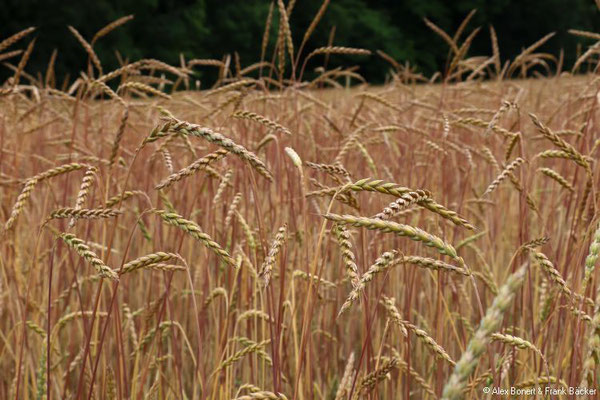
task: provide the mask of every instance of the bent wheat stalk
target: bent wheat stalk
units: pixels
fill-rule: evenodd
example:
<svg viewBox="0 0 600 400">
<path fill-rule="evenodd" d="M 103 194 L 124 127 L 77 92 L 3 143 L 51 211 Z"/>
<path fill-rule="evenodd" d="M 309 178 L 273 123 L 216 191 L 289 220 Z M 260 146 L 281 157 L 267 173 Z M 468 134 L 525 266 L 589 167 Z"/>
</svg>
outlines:
<svg viewBox="0 0 600 400">
<path fill-rule="evenodd" d="M 70 247 L 74 249 L 77 253 L 95 268 L 101 277 L 115 280 L 119 280 L 118 274 L 104 263 L 95 253 L 91 251 L 84 241 L 69 233 L 60 233 L 58 236 Z"/>
<path fill-rule="evenodd" d="M 497 188 L 505 179 L 507 177 L 520 165 L 526 161 L 519 157 L 508 165 L 506 167 L 498 176 L 487 188 L 481 197 L 484 197 L 489 194 Z"/>
<path fill-rule="evenodd" d="M 379 213 L 372 218 L 386 220 L 390 219 L 393 215 L 405 209 L 411 205 L 417 203 L 421 202 L 429 198 L 432 194 L 427 191 L 418 190 L 406 193 L 402 195 L 398 199 L 391 203 Z"/>
<path fill-rule="evenodd" d="M 359 192 L 364 191 L 376 192 L 390 195 L 401 198 L 404 194 L 417 192 L 415 190 L 392 183 L 381 180 L 374 180 L 370 178 L 366 178 L 340 187 L 328 188 L 307 193 L 306 197 L 321 196 L 332 196 L 339 191 L 342 194 L 351 191 Z M 470 230 L 475 230 L 475 227 L 462 217 L 455 212 L 434 201 L 432 198 L 428 197 L 416 202 L 418 205 L 447 219 L 454 223 L 455 225 L 462 226 Z"/>
<path fill-rule="evenodd" d="M 372 230 L 376 230 L 393 233 L 399 236 L 405 236 L 412 240 L 422 242 L 428 247 L 432 247 L 442 254 L 448 255 L 454 259 L 459 259 L 454 247 L 440 238 L 425 231 L 419 228 L 393 222 L 351 215 L 340 215 L 329 213 L 324 216 L 325 218 L 340 224 L 347 224 Z"/>
<path fill-rule="evenodd" d="M 258 173 L 272 183 L 273 177 L 271 173 L 267 168 L 264 162 L 259 159 L 256 155 L 248 150 L 243 146 L 236 143 L 222 134 L 205 127 L 178 120 L 163 109 L 162 112 L 169 123 L 159 130 L 164 132 L 169 131 L 182 133 L 187 135 L 196 136 L 203 138 L 209 142 L 217 145 L 231 152 L 243 160 L 249 163 Z"/>
<path fill-rule="evenodd" d="M 350 308 L 352 304 L 356 301 L 365 288 L 367 283 L 371 281 L 375 275 L 383 272 L 389 268 L 393 267 L 402 260 L 396 258 L 398 253 L 395 249 L 391 251 L 383 253 L 365 273 L 361 277 L 357 284 L 353 288 L 346 300 L 343 304 L 338 314 L 338 318 L 346 311 Z"/>
<path fill-rule="evenodd" d="M 159 216 L 162 220 L 171 225 L 178 227 L 191 236 L 202 243 L 220 257 L 224 261 L 228 264 L 234 266 L 236 261 L 216 242 L 207 234 L 203 232 L 199 226 L 195 222 L 185 219 L 179 214 L 162 210 L 153 210 L 154 213 Z"/>
<path fill-rule="evenodd" d="M 559 183 L 562 187 L 573 193 L 575 191 L 572 185 L 568 182 L 566 178 L 565 178 L 557 172 L 553 170 L 550 168 L 540 168 L 539 171 L 543 174 L 554 180 Z"/>
<path fill-rule="evenodd" d="M 193 163 L 177 172 L 169 176 L 157 185 L 155 187 L 156 190 L 160 190 L 168 187 L 172 185 L 172 184 L 190 176 L 197 172 L 207 168 L 210 164 L 223 158 L 230 152 L 224 149 L 220 149 L 203 157 L 197 160 Z"/>
<path fill-rule="evenodd" d="M 9 218 L 6 222 L 4 228 L 4 232 L 9 231 L 14 225 L 17 219 L 23 210 L 34 188 L 39 182 L 66 173 L 85 168 L 90 168 L 90 166 L 86 164 L 76 163 L 70 163 L 53 168 L 38 174 L 26 180 L 23 188 L 14 205 Z"/>
<path fill-rule="evenodd" d="M 150 254 L 135 259 L 123 265 L 119 271 L 118 270 L 119 275 L 132 272 L 139 269 L 148 267 L 157 264 L 162 263 L 167 261 L 176 260 L 180 258 L 180 256 L 174 253 L 162 252 L 158 252 Z"/>
<path fill-rule="evenodd" d="M 237 111 L 231 116 L 238 119 L 245 119 L 254 121 L 259 123 L 265 126 L 274 131 L 279 131 L 287 135 L 291 135 L 291 132 L 285 127 L 261 115 L 248 111 Z"/>
</svg>

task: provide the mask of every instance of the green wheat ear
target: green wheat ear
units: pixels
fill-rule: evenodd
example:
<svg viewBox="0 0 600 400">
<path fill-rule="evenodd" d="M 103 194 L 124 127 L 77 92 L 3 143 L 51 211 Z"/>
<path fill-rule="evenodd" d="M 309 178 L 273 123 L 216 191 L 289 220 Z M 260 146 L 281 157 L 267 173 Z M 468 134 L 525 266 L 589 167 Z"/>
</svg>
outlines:
<svg viewBox="0 0 600 400">
<path fill-rule="evenodd" d="M 516 293 L 520 287 L 524 279 L 527 267 L 523 266 L 513 274 L 509 276 L 504 285 L 499 289 L 499 293 L 494 299 L 492 304 L 487 310 L 472 338 L 469 342 L 466 350 L 461 356 L 455 367 L 453 373 L 447 381 L 443 391 L 442 399 L 447 400 L 456 400 L 464 398 L 464 392 L 469 378 L 475 369 L 482 354 L 486 351 L 487 345 L 490 342 L 492 333 L 494 333 L 502 323 L 504 313 L 507 311 Z"/>
</svg>

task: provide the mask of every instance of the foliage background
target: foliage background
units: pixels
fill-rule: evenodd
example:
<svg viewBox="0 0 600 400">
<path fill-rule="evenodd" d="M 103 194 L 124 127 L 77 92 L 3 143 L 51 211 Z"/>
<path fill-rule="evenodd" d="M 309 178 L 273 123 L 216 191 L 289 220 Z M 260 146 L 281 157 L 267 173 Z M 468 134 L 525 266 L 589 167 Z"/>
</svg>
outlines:
<svg viewBox="0 0 600 400">
<path fill-rule="evenodd" d="M 54 0 L 4 0 L 0 12 L 0 37 L 4 38 L 29 26 L 38 26 L 36 47 L 27 70 L 43 73 L 54 48 L 59 51 L 56 67 L 59 77 L 82 70 L 86 59 L 84 51 L 67 29 L 71 24 L 88 39 L 107 23 L 125 15 L 134 14 L 135 19 L 102 39 L 94 46 L 106 70 L 117 67 L 119 63 L 116 51 L 129 60 L 150 57 L 178 65 L 180 52 L 187 58 L 220 58 L 237 50 L 243 66 L 258 61 L 263 31 L 271 0 L 96 0 L 92 1 Z M 443 68 L 448 49 L 446 43 L 428 28 L 422 20 L 426 17 L 448 32 L 454 32 L 467 13 L 474 8 L 478 11 L 469 26 L 469 31 L 480 25 L 482 29 L 471 48 L 470 55 L 492 54 L 488 26 L 492 24 L 498 33 L 501 55 L 505 59 L 517 55 L 521 50 L 547 33 L 555 31 L 557 35 L 543 47 L 544 51 L 557 54 L 564 48 L 567 66 L 576 58 L 576 44 L 586 40 L 567 34 L 569 28 L 600 31 L 599 14 L 593 0 L 454 0 L 332 0 L 307 49 L 326 45 L 331 31 L 335 27 L 334 44 L 384 51 L 400 61 L 408 61 L 427 76 Z M 297 0 L 290 21 L 295 42 L 300 43 L 305 30 L 321 5 L 321 0 Z M 388 65 L 377 56 L 366 59 L 350 59 L 351 65 L 359 65 L 364 76 L 372 82 L 382 82 Z M 278 18 L 275 14 L 268 56 L 273 53 Z M 331 60 L 348 65 L 348 58 Z M 4 66 L 0 72 L 5 78 L 10 73 Z"/>
</svg>

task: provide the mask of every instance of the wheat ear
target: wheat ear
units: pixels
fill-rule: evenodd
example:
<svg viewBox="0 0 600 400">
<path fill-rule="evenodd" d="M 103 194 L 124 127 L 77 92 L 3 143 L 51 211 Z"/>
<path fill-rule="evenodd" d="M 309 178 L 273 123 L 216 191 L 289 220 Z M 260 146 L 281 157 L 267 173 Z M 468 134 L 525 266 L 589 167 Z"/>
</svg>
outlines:
<svg viewBox="0 0 600 400">
<path fill-rule="evenodd" d="M 5 39 L 0 42 L 0 52 L 1 52 L 7 48 L 8 48 L 20 40 L 25 37 L 36 29 L 35 27 L 29 27 Z"/>
<path fill-rule="evenodd" d="M 74 27 L 68 25 L 68 28 L 71 32 L 76 38 L 88 54 L 92 62 L 98 71 L 100 76 L 103 75 L 102 68 L 100 61 L 97 55 L 94 51 L 92 47 L 82 36 Z"/>
<path fill-rule="evenodd" d="M 11 229 L 24 208 L 31 195 L 31 193 L 38 182 L 60 175 L 66 173 L 84 168 L 90 168 L 87 164 L 73 163 L 59 166 L 40 173 L 26 180 L 25 184 L 14 205 L 9 218 L 5 224 L 4 231 L 6 232 Z"/>
<path fill-rule="evenodd" d="M 99 30 L 94 36 L 91 41 L 90 46 L 94 46 L 95 42 L 117 28 L 123 25 L 134 18 L 134 15 L 127 15 L 116 20 L 108 24 Z"/>
<path fill-rule="evenodd" d="M 147 195 L 144 191 L 138 190 L 133 190 L 131 191 L 126 191 L 121 194 L 114 196 L 110 198 L 104 203 L 104 207 L 106 208 L 110 208 L 116 205 L 120 202 L 124 201 L 134 196 L 147 196 Z"/>
<path fill-rule="evenodd" d="M 431 195 L 429 192 L 421 190 L 417 190 L 413 192 L 408 192 L 402 195 L 396 200 L 388 205 L 384 210 L 372 218 L 386 220 L 390 219 L 393 215 L 399 212 L 413 204 L 421 202 L 429 198 Z"/>
<path fill-rule="evenodd" d="M 248 150 L 244 147 L 234 142 L 220 133 L 212 131 L 211 129 L 198 126 L 184 121 L 180 121 L 171 116 L 170 119 L 172 123 L 167 126 L 168 129 L 175 132 L 180 132 L 189 135 L 201 137 L 231 152 L 242 159 L 246 161 L 256 169 L 258 173 L 270 181 L 274 181 L 271 173 L 263 162 L 253 153 Z"/>
<path fill-rule="evenodd" d="M 562 187 L 569 191 L 573 193 L 575 191 L 572 185 L 568 182 L 566 178 L 565 178 L 557 172 L 549 168 L 540 168 L 539 171 L 545 175 L 559 183 Z"/>
<path fill-rule="evenodd" d="M 396 265 L 401 260 L 396 258 L 398 253 L 395 249 L 391 251 L 383 253 L 369 268 L 360 278 L 358 282 L 354 287 L 343 304 L 338 314 L 338 317 L 350 308 L 352 304 L 356 301 L 364 290 L 367 283 L 371 281 L 374 277 L 374 275 L 381 273 Z"/>
<path fill-rule="evenodd" d="M 400 197 L 404 194 L 415 191 L 409 188 L 403 187 L 394 183 L 375 180 L 369 178 L 365 178 L 355 182 L 347 184 L 340 188 L 334 188 L 323 191 L 311 192 L 306 196 L 320 195 L 336 193 L 339 189 L 342 194 L 350 190 L 355 191 L 369 191 L 392 195 L 396 197 Z M 429 197 L 417 202 L 421 206 L 451 221 L 455 224 L 471 230 L 475 229 L 468 221 L 460 216 L 455 212 L 435 202 L 432 198 Z"/>
<path fill-rule="evenodd" d="M 498 176 L 487 188 L 481 197 L 484 197 L 496 189 L 505 179 L 507 177 L 520 165 L 525 161 L 519 157 L 504 168 L 504 169 Z"/>
<path fill-rule="evenodd" d="M 259 123 L 265 126 L 274 131 L 279 131 L 287 135 L 291 135 L 291 132 L 285 127 L 259 114 L 248 111 L 237 111 L 231 116 L 238 119 L 245 119 L 254 121 Z"/>
<path fill-rule="evenodd" d="M 243 349 L 235 353 L 230 357 L 223 361 L 217 368 L 213 374 L 217 372 L 227 368 L 247 355 L 253 353 L 260 351 L 263 347 L 270 343 L 270 338 L 261 342 L 251 344 Z"/>
<path fill-rule="evenodd" d="M 227 155 L 229 151 L 224 149 L 220 149 L 203 157 L 197 160 L 191 164 L 177 172 L 169 176 L 164 180 L 155 186 L 155 189 L 160 190 L 168 187 L 172 185 L 172 184 L 190 176 L 197 172 L 207 168 L 210 164 L 219 160 L 223 158 Z"/>
<path fill-rule="evenodd" d="M 344 373 L 339 383 L 338 388 L 336 392 L 335 400 L 342 400 L 346 398 L 349 393 L 351 384 L 352 373 L 354 369 L 354 359 L 355 357 L 354 352 L 351 352 L 350 356 L 349 356 L 345 366 Z"/>
<path fill-rule="evenodd" d="M 273 240 L 271 246 L 267 255 L 265 258 L 258 276 L 262 279 L 265 287 L 269 284 L 271 276 L 272 271 L 276 260 L 276 257 L 280 251 L 286 238 L 287 230 L 287 223 L 285 223 L 278 231 Z"/>
<path fill-rule="evenodd" d="M 377 369 L 362 378 L 352 399 L 358 399 L 361 392 L 366 393 L 370 392 L 375 386 L 379 382 L 386 378 L 386 377 L 393 369 L 397 367 L 399 359 L 394 357 L 384 361 Z"/>
<path fill-rule="evenodd" d="M 86 171 L 81 183 L 79 192 L 76 200 L 75 209 L 81 209 L 83 206 L 88 195 L 89 190 L 93 184 L 95 177 L 96 172 L 99 170 L 95 167 L 91 166 Z M 73 218 L 69 223 L 69 227 L 72 227 L 76 221 Z"/>
<path fill-rule="evenodd" d="M 595 265 L 597 260 L 600 255 L 600 222 L 592 238 L 590 245 L 588 254 L 585 261 L 585 270 L 583 286 L 582 292 L 585 292 L 586 287 L 590 280 L 595 269 Z"/>
<path fill-rule="evenodd" d="M 29 178 L 26 182 L 17 199 L 13 207 L 9 218 L 6 222 L 4 228 L 4 232 L 9 231 L 14 225 L 18 217 L 21 213 L 25 206 L 32 192 L 38 181 L 38 180 L 34 178 Z"/>
<path fill-rule="evenodd" d="M 492 304 L 487 310 L 485 315 L 481 321 L 479 327 L 470 341 L 466 350 L 458 361 L 452 374 L 444 386 L 442 397 L 443 400 L 457 400 L 464 397 L 463 391 L 467 384 L 468 379 L 476 367 L 481 356 L 485 351 L 490 340 L 491 335 L 501 325 L 503 315 L 511 304 L 516 292 L 520 287 L 524 279 L 526 271 L 526 267 L 522 267 L 513 274 L 509 276 L 505 284 L 499 289 L 499 293 L 494 299 Z"/>
<path fill-rule="evenodd" d="M 178 227 L 191 236 L 202 243 L 216 254 L 229 265 L 235 265 L 235 261 L 231 257 L 224 249 L 207 234 L 203 232 L 199 226 L 195 222 L 185 219 L 179 214 L 162 210 L 154 210 L 154 213 L 161 217 L 162 220 L 171 225 Z"/>
<path fill-rule="evenodd" d="M 347 274 L 353 287 L 357 287 L 359 283 L 360 279 L 354 253 L 352 251 L 352 245 L 350 241 L 350 234 L 347 229 L 343 224 L 337 224 L 333 226 L 332 230 L 342 251 L 342 256 Z"/>
<path fill-rule="evenodd" d="M 68 246 L 72 248 L 83 258 L 95 268 L 101 277 L 115 280 L 119 280 L 118 274 L 104 263 L 95 253 L 91 251 L 84 241 L 69 233 L 62 233 L 58 235 Z"/>
<path fill-rule="evenodd" d="M 239 397 L 237 397 L 233 400 L 288 400 L 286 396 L 281 393 L 275 393 L 268 391 L 258 391 Z"/>
<path fill-rule="evenodd" d="M 587 160 L 587 159 L 572 146 L 561 138 L 540 121 L 534 114 L 528 114 L 536 127 L 540 133 L 557 147 L 561 150 L 568 154 L 571 159 L 579 165 L 583 167 L 587 170 L 591 169 Z"/>
<path fill-rule="evenodd" d="M 464 268 L 455 266 L 441 261 L 430 258 L 418 256 L 405 256 L 402 261 L 408 264 L 413 264 L 423 268 L 434 270 L 450 271 L 458 273 L 467 276 L 471 275 L 469 271 Z"/>
<path fill-rule="evenodd" d="M 394 324 L 398 326 L 404 336 L 408 336 L 408 330 L 412 331 L 436 356 L 445 360 L 452 365 L 456 364 L 443 347 L 436 342 L 428 333 L 408 321 L 403 320 L 395 304 L 395 299 L 383 295 L 382 303 L 388 312 L 389 317 Z"/>
<path fill-rule="evenodd" d="M 597 369 L 598 361 L 600 358 L 600 287 L 596 292 L 596 296 L 593 316 L 592 316 L 590 337 L 587 344 L 588 348 L 586 356 L 584 360 L 582 378 L 582 384 L 593 385 L 593 372 Z M 585 270 L 583 286 L 583 294 L 585 290 L 592 276 L 595 269 L 595 265 L 600 255 L 600 224 L 595 232 L 591 242 L 588 254 L 585 261 Z"/>
<path fill-rule="evenodd" d="M 426 246 L 435 248 L 439 252 L 458 260 L 459 258 L 454 247 L 447 243 L 442 239 L 419 228 L 393 222 L 351 215 L 339 215 L 330 213 L 325 215 L 325 218 L 340 224 L 347 224 L 372 230 L 376 230 L 393 233 L 399 236 L 405 236 L 415 241 L 423 242 Z"/>
<path fill-rule="evenodd" d="M 157 253 L 148 254 L 126 263 L 122 267 L 118 272 L 120 275 L 132 272 L 142 268 L 144 268 L 157 264 L 168 261 L 180 259 L 179 255 L 173 253 L 161 252 L 155 252 Z"/>
<path fill-rule="evenodd" d="M 79 219 L 98 219 L 111 218 L 122 214 L 123 212 L 119 210 L 99 208 L 100 209 L 88 209 L 66 208 L 62 208 L 53 211 L 44 223 L 45 224 L 53 219 L 62 219 L 66 218 Z"/>
</svg>

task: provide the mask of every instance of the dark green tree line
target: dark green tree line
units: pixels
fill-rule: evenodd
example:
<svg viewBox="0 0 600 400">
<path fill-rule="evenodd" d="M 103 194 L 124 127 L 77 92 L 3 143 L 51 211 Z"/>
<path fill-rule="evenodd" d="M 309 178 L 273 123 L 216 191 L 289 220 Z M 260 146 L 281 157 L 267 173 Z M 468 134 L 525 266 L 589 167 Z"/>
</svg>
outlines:
<svg viewBox="0 0 600 400">
<path fill-rule="evenodd" d="M 59 77 L 68 73 L 72 76 L 85 68 L 87 55 L 67 29 L 68 24 L 74 26 L 87 39 L 106 24 L 125 15 L 134 14 L 136 18 L 98 41 L 94 47 L 107 71 L 120 65 L 117 52 L 125 59 L 134 60 L 144 57 L 151 57 L 178 65 L 180 53 L 187 58 L 219 58 L 237 51 L 244 66 L 259 60 L 262 37 L 271 0 L 102 0 L 78 2 L 70 0 L 4 0 L 0 12 L 0 37 L 4 38 L 29 26 L 36 26 L 36 45 L 27 69 L 31 73 L 43 74 L 53 49 L 59 49 L 55 68 Z M 592 0 L 533 0 L 524 2 L 515 0 L 458 0 L 449 2 L 441 0 L 333 0 L 307 46 L 307 50 L 326 45 L 334 29 L 334 44 L 384 51 L 400 62 L 409 62 L 426 76 L 443 69 L 448 51 L 448 45 L 425 25 L 423 18 L 428 18 L 451 35 L 471 9 L 478 9 L 469 25 L 468 32 L 478 26 L 482 28 L 471 48 L 469 55 L 491 55 L 491 48 L 488 26 L 493 25 L 498 34 L 501 55 L 504 60 L 513 57 L 524 48 L 549 32 L 556 31 L 557 35 L 544 45 L 543 50 L 557 55 L 564 48 L 567 66 L 576 58 L 576 43 L 586 41 L 566 33 L 569 28 L 600 31 L 600 14 Z M 298 44 L 321 4 L 321 0 L 297 0 L 290 21 L 294 42 Z M 370 81 L 382 81 L 390 65 L 378 57 L 360 58 L 338 57 L 332 59 L 332 64 L 358 65 L 362 74 Z M 267 56 L 270 61 L 274 49 L 278 17 L 275 13 Z M 9 76 L 9 70 L 3 67 L 2 77 Z"/>
</svg>

